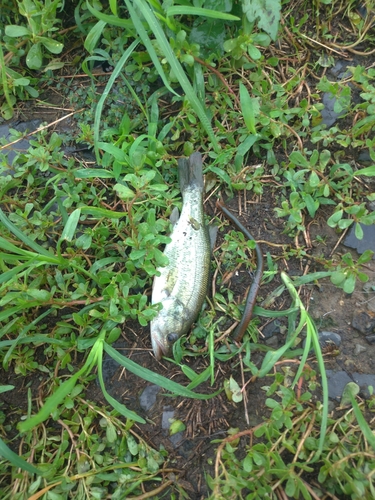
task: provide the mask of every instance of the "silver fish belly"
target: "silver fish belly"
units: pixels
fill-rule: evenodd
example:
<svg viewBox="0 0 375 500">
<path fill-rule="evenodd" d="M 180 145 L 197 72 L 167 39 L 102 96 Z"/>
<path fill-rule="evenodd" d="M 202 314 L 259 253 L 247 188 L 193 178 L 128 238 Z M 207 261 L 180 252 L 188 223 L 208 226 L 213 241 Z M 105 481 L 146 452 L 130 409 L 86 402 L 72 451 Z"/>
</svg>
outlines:
<svg viewBox="0 0 375 500">
<path fill-rule="evenodd" d="M 151 337 L 153 349 L 156 358 L 160 360 L 163 355 L 169 355 L 174 342 L 181 336 L 187 333 L 199 314 L 207 292 L 210 267 L 211 251 L 208 230 L 204 220 L 203 199 L 203 165 L 200 153 L 194 153 L 187 159 L 181 159 L 178 163 L 179 178 L 183 201 L 181 214 L 172 231 L 171 242 L 166 245 L 164 252 L 170 263 L 165 267 L 157 269 L 161 275 L 154 278 L 152 293 L 152 304 L 161 303 L 162 307 L 158 314 L 151 322 Z"/>
</svg>

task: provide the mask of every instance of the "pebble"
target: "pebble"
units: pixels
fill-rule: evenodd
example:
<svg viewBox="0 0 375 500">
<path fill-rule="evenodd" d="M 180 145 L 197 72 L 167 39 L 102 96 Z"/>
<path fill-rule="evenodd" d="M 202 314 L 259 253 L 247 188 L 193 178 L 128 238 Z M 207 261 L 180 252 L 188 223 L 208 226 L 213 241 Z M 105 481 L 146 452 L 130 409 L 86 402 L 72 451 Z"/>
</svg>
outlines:
<svg viewBox="0 0 375 500">
<path fill-rule="evenodd" d="M 280 322 L 276 319 L 266 325 L 262 330 L 262 335 L 263 335 L 265 339 L 267 339 L 275 335 L 280 333 Z"/>
<path fill-rule="evenodd" d="M 151 385 L 147 385 L 141 394 L 139 398 L 140 405 L 142 409 L 146 411 L 150 410 L 155 403 L 156 401 L 157 395 L 161 389 L 162 388 L 158 386 L 153 384 Z"/>
<path fill-rule="evenodd" d="M 328 343 L 332 343 L 333 342 L 338 348 L 341 344 L 341 336 L 338 334 L 334 332 L 327 331 L 323 331 L 318 333 L 319 337 L 319 342 L 321 346 L 321 347 L 325 347 Z"/>
<path fill-rule="evenodd" d="M 354 314 L 352 321 L 352 326 L 363 334 L 367 335 L 375 332 L 375 313 L 368 311 L 359 311 Z"/>
<path fill-rule="evenodd" d="M 364 352 L 368 349 L 360 344 L 356 344 L 355 347 L 354 351 L 354 355 L 358 355 L 362 352 Z"/>
<path fill-rule="evenodd" d="M 328 381 L 328 387 L 329 397 L 338 401 L 340 400 L 345 387 L 349 382 L 353 381 L 345 371 L 338 371 L 336 372 L 332 370 L 326 370 L 327 377 Z"/>
</svg>

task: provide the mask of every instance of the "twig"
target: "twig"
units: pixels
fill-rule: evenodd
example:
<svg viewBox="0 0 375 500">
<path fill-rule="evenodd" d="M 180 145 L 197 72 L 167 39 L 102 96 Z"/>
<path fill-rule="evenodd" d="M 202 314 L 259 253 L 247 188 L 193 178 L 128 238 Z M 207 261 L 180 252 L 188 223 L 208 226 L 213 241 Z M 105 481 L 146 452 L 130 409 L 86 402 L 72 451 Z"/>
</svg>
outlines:
<svg viewBox="0 0 375 500">
<path fill-rule="evenodd" d="M 2 146 L 0 146 L 0 151 L 7 148 L 12 145 L 16 144 L 22 140 L 26 137 L 30 136 L 48 128 L 76 114 L 81 112 L 85 109 L 83 108 L 80 109 L 71 113 L 52 122 L 24 135 L 14 141 Z"/>
<path fill-rule="evenodd" d="M 238 98 L 236 94 L 232 88 L 230 87 L 228 83 L 224 77 L 218 70 L 207 63 L 201 59 L 194 56 L 194 60 L 200 64 L 204 66 L 214 73 L 220 80 L 232 95 L 233 95 L 237 105 L 240 106 L 240 103 Z"/>
</svg>

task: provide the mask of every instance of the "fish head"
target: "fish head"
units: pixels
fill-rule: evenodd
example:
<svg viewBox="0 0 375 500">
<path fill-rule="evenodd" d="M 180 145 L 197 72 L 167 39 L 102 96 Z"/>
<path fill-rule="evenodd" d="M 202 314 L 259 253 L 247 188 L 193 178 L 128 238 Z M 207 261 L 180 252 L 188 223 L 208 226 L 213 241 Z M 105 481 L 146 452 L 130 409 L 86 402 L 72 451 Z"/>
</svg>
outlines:
<svg viewBox="0 0 375 500">
<path fill-rule="evenodd" d="M 165 335 L 155 328 L 152 333 L 152 337 L 151 338 L 153 351 L 156 359 L 160 361 L 163 356 L 170 356 L 173 344 L 179 337 L 178 333 L 174 332 Z"/>
<path fill-rule="evenodd" d="M 170 356 L 174 342 L 184 333 L 183 324 L 183 316 L 181 313 L 179 305 L 175 301 L 166 299 L 168 300 L 162 302 L 163 306 L 156 317 L 152 320 L 150 325 L 151 335 L 151 340 L 154 354 L 157 360 L 159 360 L 164 356 Z"/>
</svg>

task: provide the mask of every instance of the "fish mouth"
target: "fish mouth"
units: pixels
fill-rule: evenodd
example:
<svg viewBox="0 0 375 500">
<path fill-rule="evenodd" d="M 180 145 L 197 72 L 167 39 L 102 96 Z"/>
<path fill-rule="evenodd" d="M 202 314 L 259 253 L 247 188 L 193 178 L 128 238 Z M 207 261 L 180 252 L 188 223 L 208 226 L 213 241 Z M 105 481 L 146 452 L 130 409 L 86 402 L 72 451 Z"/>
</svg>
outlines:
<svg viewBox="0 0 375 500">
<path fill-rule="evenodd" d="M 161 342 L 157 339 L 156 338 L 152 338 L 152 342 L 154 355 L 157 360 L 160 361 L 163 356 L 163 355 L 167 355 L 166 349 L 165 348 Z"/>
</svg>

